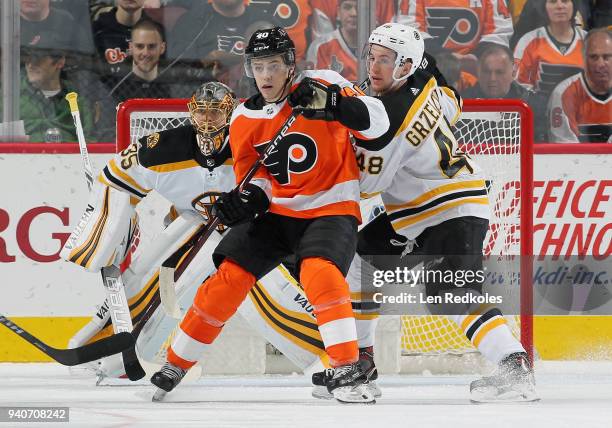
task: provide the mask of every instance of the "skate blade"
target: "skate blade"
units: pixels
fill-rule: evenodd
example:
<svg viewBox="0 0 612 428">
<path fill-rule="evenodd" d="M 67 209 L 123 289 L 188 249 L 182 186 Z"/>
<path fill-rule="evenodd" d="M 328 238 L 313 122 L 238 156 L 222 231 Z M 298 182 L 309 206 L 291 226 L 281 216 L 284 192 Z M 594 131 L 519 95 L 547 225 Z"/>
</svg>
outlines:
<svg viewBox="0 0 612 428">
<path fill-rule="evenodd" d="M 341 387 L 336 389 L 332 392 L 334 398 L 339 402 L 343 404 L 375 404 L 376 402 L 375 398 L 365 386 L 365 385 L 352 386 Z"/>
<path fill-rule="evenodd" d="M 380 398 L 382 395 L 382 391 L 374 381 L 370 381 L 370 382 L 364 384 L 369 392 L 376 398 Z"/>
<path fill-rule="evenodd" d="M 335 397 L 327 390 L 327 387 L 323 386 L 316 385 L 312 387 L 311 393 L 312 397 L 319 399 L 327 400 L 331 400 Z"/>
<path fill-rule="evenodd" d="M 501 391 L 496 388 L 485 388 L 483 389 L 478 389 L 471 392 L 470 400 L 474 403 L 511 403 L 526 402 L 526 403 L 539 401 L 540 399 L 535 390 L 530 388 L 512 389 L 508 389 L 504 391 Z"/>
<path fill-rule="evenodd" d="M 163 400 L 167 394 L 168 393 L 160 388 L 157 388 L 157 389 L 155 392 L 152 397 L 152 402 L 158 402 L 163 401 Z"/>
</svg>

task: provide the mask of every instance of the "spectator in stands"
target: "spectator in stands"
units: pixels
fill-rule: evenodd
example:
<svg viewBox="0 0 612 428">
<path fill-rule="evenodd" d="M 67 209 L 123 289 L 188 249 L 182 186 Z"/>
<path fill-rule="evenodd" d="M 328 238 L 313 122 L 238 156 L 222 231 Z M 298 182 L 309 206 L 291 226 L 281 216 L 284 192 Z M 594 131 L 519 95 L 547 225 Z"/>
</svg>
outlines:
<svg viewBox="0 0 612 428">
<path fill-rule="evenodd" d="M 309 0 L 312 10 L 312 18 L 311 23 L 312 39 L 314 40 L 335 30 L 338 22 L 337 15 L 339 8 L 339 0 Z M 396 1 L 384 0 L 378 0 L 376 3 L 376 16 L 377 26 L 387 22 L 393 21 L 396 14 Z"/>
<path fill-rule="evenodd" d="M 132 27 L 146 15 L 143 7 L 145 0 L 116 0 L 116 6 L 100 12 L 93 23 L 93 34 L 95 44 L 101 64 L 102 72 L 102 79 L 109 87 L 116 82 L 116 79 L 124 77 L 130 72 L 131 68 L 129 45 L 131 38 Z"/>
<path fill-rule="evenodd" d="M 313 68 L 318 69 L 330 69 L 337 72 L 350 81 L 356 82 L 358 78 L 358 64 L 356 53 L 358 40 L 357 21 L 357 0 L 338 0 L 338 7 L 337 15 L 338 23 L 338 28 L 331 32 L 326 34 L 315 40 L 308 50 L 307 57 L 307 62 L 312 64 Z"/>
<path fill-rule="evenodd" d="M 57 34 L 53 41 L 57 45 L 51 47 L 55 49 L 69 51 L 75 56 L 86 57 L 92 55 L 94 51 L 89 20 L 82 22 L 75 21 L 72 15 L 66 11 L 50 7 L 50 0 L 21 0 L 20 7 L 20 38 L 22 47 L 34 46 L 43 34 Z"/>
<path fill-rule="evenodd" d="M 115 86 L 111 90 L 111 94 L 118 103 L 132 98 L 170 98 L 170 92 L 168 84 L 159 77 L 159 66 L 160 58 L 165 51 L 166 47 L 163 30 L 160 24 L 144 17 L 131 28 L 131 40 L 129 45 L 132 67 L 131 72 L 121 79 L 117 79 Z"/>
<path fill-rule="evenodd" d="M 461 93 L 464 98 L 512 98 L 528 100 L 531 93 L 525 88 L 513 80 L 513 61 L 512 54 L 508 48 L 500 45 L 491 45 L 481 54 L 478 65 L 477 84 Z"/>
<path fill-rule="evenodd" d="M 585 71 L 570 77 L 559 84 L 553 92 L 549 107 L 551 142 L 573 143 L 580 142 L 612 142 L 612 33 L 608 28 L 594 29 L 585 38 L 585 52 L 586 64 Z"/>
<path fill-rule="evenodd" d="M 514 52 L 517 81 L 528 88 L 541 93 L 548 97 L 553 89 L 558 83 L 571 75 L 581 71 L 584 64 L 583 57 L 583 40 L 586 33 L 574 23 L 576 13 L 575 0 L 545 0 L 542 4 L 540 13 L 546 17 L 546 25 L 538 28 L 525 34 L 518 42 Z"/>
<path fill-rule="evenodd" d="M 514 33 L 510 40 L 510 47 L 513 52 L 517 43 L 523 35 L 535 29 L 546 25 L 547 21 L 547 16 L 545 10 L 544 4 L 547 0 L 530 0 L 517 2 L 516 0 L 510 2 L 515 4 L 512 6 L 516 9 L 520 8 L 519 15 L 514 26 Z M 574 2 L 574 7 L 577 9 L 575 18 L 576 24 L 582 26 L 583 30 L 589 27 L 589 20 L 592 15 L 592 11 L 591 0 Z M 603 3 L 599 0 L 595 0 L 594 3 Z M 516 2 L 520 4 L 518 8 Z M 607 2 L 611 0 L 603 0 Z"/>
<path fill-rule="evenodd" d="M 443 49 L 441 51 L 436 53 L 435 58 L 437 66 L 442 75 L 444 76 L 449 84 L 461 93 L 467 89 L 476 85 L 477 79 L 474 75 L 465 71 L 461 70 L 461 65 L 458 58 L 451 52 Z"/>
<path fill-rule="evenodd" d="M 487 44 L 493 43 L 507 46 L 513 31 L 511 18 L 505 1 L 493 0 L 481 0 L 477 1 L 469 0 L 399 0 L 398 22 L 410 25 L 419 29 L 425 36 L 425 50 L 434 55 L 442 48 L 452 51 L 460 60 L 462 70 L 475 74 L 477 66 L 477 56 Z"/>
<path fill-rule="evenodd" d="M 52 136 L 59 131 L 61 141 L 67 141 L 76 142 L 77 138 L 70 110 L 64 97 L 76 87 L 70 82 L 62 77 L 62 70 L 66 61 L 65 53 L 54 48 L 54 37 L 41 33 L 41 42 L 24 49 L 23 54 L 25 66 L 25 73 L 22 77 L 20 97 L 20 116 L 24 123 L 26 134 L 30 135 L 30 141 L 38 142 L 45 141 L 48 131 Z M 89 102 L 86 94 L 80 93 L 78 99 L 84 132 L 87 138 L 91 135 L 93 122 L 92 115 L 92 106 Z"/>
<path fill-rule="evenodd" d="M 258 8 L 247 6 L 243 0 L 211 0 L 210 4 L 205 0 L 201 0 L 179 19 L 168 37 L 168 56 L 172 61 L 173 70 L 172 74 L 176 80 L 180 80 L 186 83 L 191 82 L 191 89 L 203 81 L 210 80 L 218 80 L 237 90 L 240 81 L 243 77 L 243 68 L 242 64 L 245 44 L 244 34 L 249 25 L 255 22 L 267 22 L 269 27 L 277 25 L 273 17 L 263 12 Z"/>
</svg>

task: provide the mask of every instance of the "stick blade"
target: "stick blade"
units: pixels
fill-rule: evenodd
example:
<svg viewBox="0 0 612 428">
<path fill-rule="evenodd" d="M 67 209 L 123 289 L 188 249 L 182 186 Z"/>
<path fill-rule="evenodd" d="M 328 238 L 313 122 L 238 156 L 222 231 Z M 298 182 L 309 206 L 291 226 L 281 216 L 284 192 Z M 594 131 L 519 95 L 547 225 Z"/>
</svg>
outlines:
<svg viewBox="0 0 612 428">
<path fill-rule="evenodd" d="M 147 374 L 141 365 L 136 354 L 134 345 L 133 345 L 127 349 L 123 350 L 122 354 L 123 362 L 126 374 L 128 378 L 132 381 L 136 381 L 141 379 Z"/>
<path fill-rule="evenodd" d="M 97 360 L 101 358 L 119 353 L 134 346 L 135 340 L 131 333 L 126 332 L 122 332 L 99 340 L 90 344 L 74 349 L 58 350 L 52 357 L 62 364 L 70 366 L 81 364 Z"/>
</svg>

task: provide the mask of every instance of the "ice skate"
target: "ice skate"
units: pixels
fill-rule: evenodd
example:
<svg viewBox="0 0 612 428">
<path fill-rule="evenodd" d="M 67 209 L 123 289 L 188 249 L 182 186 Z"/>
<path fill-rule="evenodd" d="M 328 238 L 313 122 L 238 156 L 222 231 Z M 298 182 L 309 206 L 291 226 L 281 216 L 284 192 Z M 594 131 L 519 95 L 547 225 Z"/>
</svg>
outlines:
<svg viewBox="0 0 612 428">
<path fill-rule="evenodd" d="M 382 393 L 375 381 L 378 377 L 378 375 L 374 360 L 372 347 L 360 348 L 359 359 L 365 378 L 363 383 L 370 393 L 376 398 L 382 397 Z M 327 385 L 333 376 L 334 374 L 334 369 L 329 368 L 321 372 L 313 373 L 312 378 L 313 388 L 311 393 L 314 398 L 323 399 L 331 399 L 335 397 L 327 390 Z"/>
<path fill-rule="evenodd" d="M 166 362 L 162 368 L 151 377 L 151 383 L 158 387 L 153 396 L 152 401 L 161 401 L 167 393 L 173 390 L 180 382 L 188 371 L 182 369 L 167 362 Z"/>
<path fill-rule="evenodd" d="M 501 361 L 497 370 L 493 375 L 474 381 L 470 385 L 471 400 L 475 402 L 527 402 L 539 400 L 535 388 L 535 381 L 532 369 L 526 353 L 515 353 L 508 356 Z"/>
<path fill-rule="evenodd" d="M 359 361 L 355 363 L 349 364 L 335 368 L 332 378 L 328 381 L 327 386 L 328 392 L 332 394 L 335 399 L 341 403 L 357 403 L 374 404 L 376 399 L 364 384 L 364 372 Z"/>
</svg>

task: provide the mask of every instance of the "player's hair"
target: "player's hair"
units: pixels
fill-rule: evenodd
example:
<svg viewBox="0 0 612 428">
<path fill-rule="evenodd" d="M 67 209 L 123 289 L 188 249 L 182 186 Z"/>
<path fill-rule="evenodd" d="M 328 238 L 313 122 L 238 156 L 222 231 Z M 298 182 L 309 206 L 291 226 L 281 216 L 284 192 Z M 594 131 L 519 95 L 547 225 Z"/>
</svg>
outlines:
<svg viewBox="0 0 612 428">
<path fill-rule="evenodd" d="M 165 36 L 165 32 L 163 26 L 157 22 L 147 17 L 143 17 L 133 25 L 131 29 L 132 32 L 139 29 L 145 30 L 156 31 L 161 37 L 162 41 L 166 40 Z"/>
</svg>

